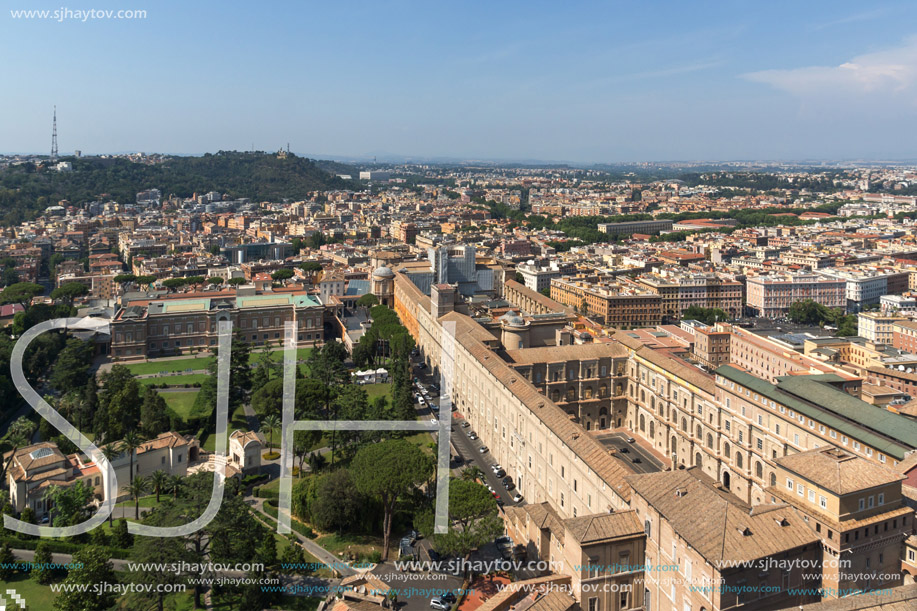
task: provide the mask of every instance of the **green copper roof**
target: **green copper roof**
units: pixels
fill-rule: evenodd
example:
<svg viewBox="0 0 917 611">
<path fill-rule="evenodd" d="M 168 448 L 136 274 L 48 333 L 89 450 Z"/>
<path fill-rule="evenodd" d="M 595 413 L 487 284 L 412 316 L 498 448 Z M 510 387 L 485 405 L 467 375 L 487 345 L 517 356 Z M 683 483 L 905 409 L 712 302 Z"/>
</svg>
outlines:
<svg viewBox="0 0 917 611">
<path fill-rule="evenodd" d="M 917 424 L 904 417 L 866 403 L 825 382 L 842 380 L 838 376 L 826 375 L 780 377 L 776 385 L 729 365 L 725 365 L 715 370 L 716 374 L 739 384 L 763 396 L 837 431 L 842 434 L 862 442 L 898 460 L 903 459 L 906 452 L 917 445 Z"/>
</svg>

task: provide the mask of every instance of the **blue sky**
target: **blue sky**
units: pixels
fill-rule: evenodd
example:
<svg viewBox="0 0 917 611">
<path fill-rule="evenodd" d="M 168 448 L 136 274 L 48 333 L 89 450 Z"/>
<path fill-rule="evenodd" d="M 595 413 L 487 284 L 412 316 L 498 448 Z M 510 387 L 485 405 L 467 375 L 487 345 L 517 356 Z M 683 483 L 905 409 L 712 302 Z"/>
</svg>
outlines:
<svg viewBox="0 0 917 611">
<path fill-rule="evenodd" d="M 46 152 L 49 148 L 52 105 L 57 104 L 60 152 L 80 149 L 86 154 L 129 151 L 195 153 L 225 149 L 275 150 L 289 143 L 295 153 L 325 156 L 393 155 L 477 159 L 532 159 L 586 162 L 758 159 L 917 159 L 917 3 L 807 2 L 420 2 L 237 2 L 85 1 L 7 0 L 0 16 L 0 79 L 0 152 Z M 67 21 L 13 19 L 8 10 L 58 8 L 145 9 L 147 19 Z"/>
</svg>

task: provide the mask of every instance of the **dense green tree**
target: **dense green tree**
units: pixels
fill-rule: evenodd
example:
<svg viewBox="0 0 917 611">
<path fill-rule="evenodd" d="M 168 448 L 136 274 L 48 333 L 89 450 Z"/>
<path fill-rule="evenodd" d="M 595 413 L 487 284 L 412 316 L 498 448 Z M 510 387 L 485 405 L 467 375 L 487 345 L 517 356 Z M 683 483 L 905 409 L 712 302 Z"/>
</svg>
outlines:
<svg viewBox="0 0 917 611">
<path fill-rule="evenodd" d="M 117 547 L 123 549 L 128 549 L 133 545 L 134 537 L 129 532 L 126 518 L 122 518 L 115 522 L 111 528 L 112 534 L 112 543 Z"/>
<path fill-rule="evenodd" d="M 416 446 L 402 439 L 393 439 L 365 446 L 358 451 L 351 464 L 351 473 L 357 490 L 365 495 L 378 498 L 381 502 L 383 510 L 383 539 L 384 543 L 383 560 L 387 560 L 393 518 L 396 504 L 399 499 L 409 494 L 419 485 L 428 480 L 433 470 L 432 460 Z"/>
<path fill-rule="evenodd" d="M 693 305 L 683 311 L 681 317 L 686 320 L 696 320 L 708 325 L 712 325 L 718 322 L 723 322 L 727 321 L 731 318 L 724 310 L 717 308 L 705 308 L 697 305 Z"/>
<path fill-rule="evenodd" d="M 101 376 L 102 390 L 98 393 L 99 405 L 95 415 L 94 430 L 97 436 L 107 442 L 123 438 L 127 432 L 137 430 L 141 416 L 141 387 L 132 374 L 125 366 L 116 364 L 106 373 Z"/>
<path fill-rule="evenodd" d="M 45 493 L 45 499 L 50 500 L 52 505 L 50 512 L 51 516 L 51 526 L 62 527 L 75 525 L 84 521 L 88 512 L 87 506 L 92 496 L 92 488 L 85 484 L 83 480 L 77 480 L 74 484 L 67 486 L 51 485 Z"/>
<path fill-rule="evenodd" d="M 37 296 L 42 294 L 44 290 L 42 286 L 38 284 L 25 282 L 19 282 L 5 287 L 0 293 L 0 304 L 18 303 L 27 310 L 32 299 Z"/>
<path fill-rule="evenodd" d="M 53 579 L 53 570 L 49 567 L 53 561 L 52 552 L 50 548 L 50 544 L 46 541 L 42 540 L 36 546 L 33 559 L 34 567 L 31 572 L 30 576 L 40 584 L 45 585 L 49 584 Z"/>
<path fill-rule="evenodd" d="M 183 584 L 187 585 L 191 574 L 181 568 L 202 562 L 200 558 L 195 558 L 180 538 L 169 537 L 165 538 L 144 536 L 139 538 L 131 553 L 131 558 L 134 562 L 153 565 L 174 566 L 177 570 L 145 571 L 134 571 L 129 574 L 132 583 L 140 584 L 145 587 L 135 589 L 123 597 L 122 602 L 128 609 L 143 609 L 153 605 L 159 611 L 163 611 L 166 595 L 166 587 L 174 587 Z"/>
<path fill-rule="evenodd" d="M 16 560 L 8 541 L 3 541 L 0 547 L 0 581 L 8 581 L 13 577 L 15 570 L 12 568 Z"/>
<path fill-rule="evenodd" d="M 358 298 L 356 304 L 358 307 L 371 308 L 379 304 L 378 298 L 373 294 L 371 293 L 367 293 Z"/>
<path fill-rule="evenodd" d="M 90 545 L 80 549 L 73 555 L 72 562 L 81 566 L 80 570 L 70 570 L 63 582 L 65 586 L 55 600 L 55 610 L 60 611 L 103 611 L 110 608 L 115 603 L 115 595 L 111 592 L 97 592 L 93 590 L 94 584 L 117 583 L 117 579 L 105 549 Z"/>
<path fill-rule="evenodd" d="M 360 514 L 365 506 L 364 499 L 355 487 L 350 472 L 346 469 L 340 469 L 321 476 L 318 486 L 317 495 L 312 505 L 310 513 L 312 522 L 321 530 L 342 532 L 349 529 L 359 522 Z"/>
<path fill-rule="evenodd" d="M 69 338 L 58 355 L 52 368 L 49 380 L 51 386 L 61 393 L 67 393 L 81 388 L 90 376 L 90 369 L 94 352 L 93 344 L 76 338 Z"/>
<path fill-rule="evenodd" d="M 271 273 L 271 278 L 276 281 L 284 280 L 292 278 L 294 274 L 294 270 L 285 268 L 283 269 L 279 269 Z"/>
<path fill-rule="evenodd" d="M 476 482 L 463 479 L 451 479 L 449 490 L 449 531 L 445 534 L 433 534 L 433 512 L 425 512 L 415 523 L 420 525 L 420 531 L 426 536 L 433 538 L 435 548 L 440 554 L 459 557 L 463 557 L 501 534 L 504 528 L 503 522 L 498 513 L 498 508 L 494 498 L 484 486 Z"/>
<path fill-rule="evenodd" d="M 76 298 L 89 294 L 89 289 L 84 284 L 77 282 L 70 282 L 62 285 L 51 292 L 52 299 L 57 300 L 64 301 L 71 306 Z"/>
<path fill-rule="evenodd" d="M 169 429 L 168 409 L 165 400 L 159 392 L 151 388 L 146 388 L 143 393 L 143 399 L 140 408 L 140 431 L 146 438 L 154 438 Z"/>
</svg>

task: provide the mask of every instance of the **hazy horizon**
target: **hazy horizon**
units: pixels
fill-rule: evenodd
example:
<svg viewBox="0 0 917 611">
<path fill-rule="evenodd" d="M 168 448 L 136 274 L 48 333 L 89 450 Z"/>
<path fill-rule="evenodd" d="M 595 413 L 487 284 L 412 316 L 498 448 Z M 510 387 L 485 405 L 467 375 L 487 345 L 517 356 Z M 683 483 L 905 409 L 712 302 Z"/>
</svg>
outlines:
<svg viewBox="0 0 917 611">
<path fill-rule="evenodd" d="M 50 151 L 52 110 L 56 104 L 60 153 L 80 150 L 87 155 L 134 151 L 192 154 L 187 151 L 274 150 L 287 147 L 301 155 L 327 159 L 401 158 L 592 164 L 636 162 L 906 160 L 917 158 L 914 141 L 917 112 L 917 5 L 891 2 L 866 8 L 855 2 L 660 4 L 650 6 L 531 3 L 436 5 L 414 2 L 307 5 L 289 2 L 265 6 L 174 2 L 129 6 L 102 0 L 93 9 L 145 9 L 144 19 L 51 20 L 2 14 L 8 24 L 0 48 L 7 59 L 7 83 L 15 83 L 0 102 L 0 147 L 10 151 Z M 59 9 L 47 1 L 31 2 L 11 9 Z"/>
</svg>

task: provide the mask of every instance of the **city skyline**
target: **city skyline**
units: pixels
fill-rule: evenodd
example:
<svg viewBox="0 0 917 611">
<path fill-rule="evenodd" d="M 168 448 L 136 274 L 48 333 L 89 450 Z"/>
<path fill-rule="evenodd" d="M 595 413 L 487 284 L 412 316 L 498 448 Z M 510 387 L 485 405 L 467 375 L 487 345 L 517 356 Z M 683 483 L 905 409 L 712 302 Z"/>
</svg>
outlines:
<svg viewBox="0 0 917 611">
<path fill-rule="evenodd" d="M 12 58 L 9 78 L 30 86 L 12 91 L 0 104 L 7 121 L 0 142 L 8 153 L 43 153 L 49 149 L 52 107 L 58 105 L 61 152 L 108 153 L 140 151 L 187 155 L 220 150 L 275 150 L 288 144 L 298 154 L 335 159 L 545 161 L 589 164 L 633 161 L 913 159 L 914 90 L 917 85 L 917 40 L 909 24 L 917 8 L 888 3 L 868 10 L 852 3 L 770 7 L 676 6 L 645 8 L 580 5 L 570 8 L 509 5 L 483 12 L 401 3 L 393 6 L 287 7 L 269 12 L 253 7 L 180 7 L 172 3 L 148 7 L 144 20 L 98 19 L 73 23 L 5 16 L 11 24 L 1 48 Z M 37 38 L 46 41 L 46 54 L 22 54 Z"/>
</svg>

